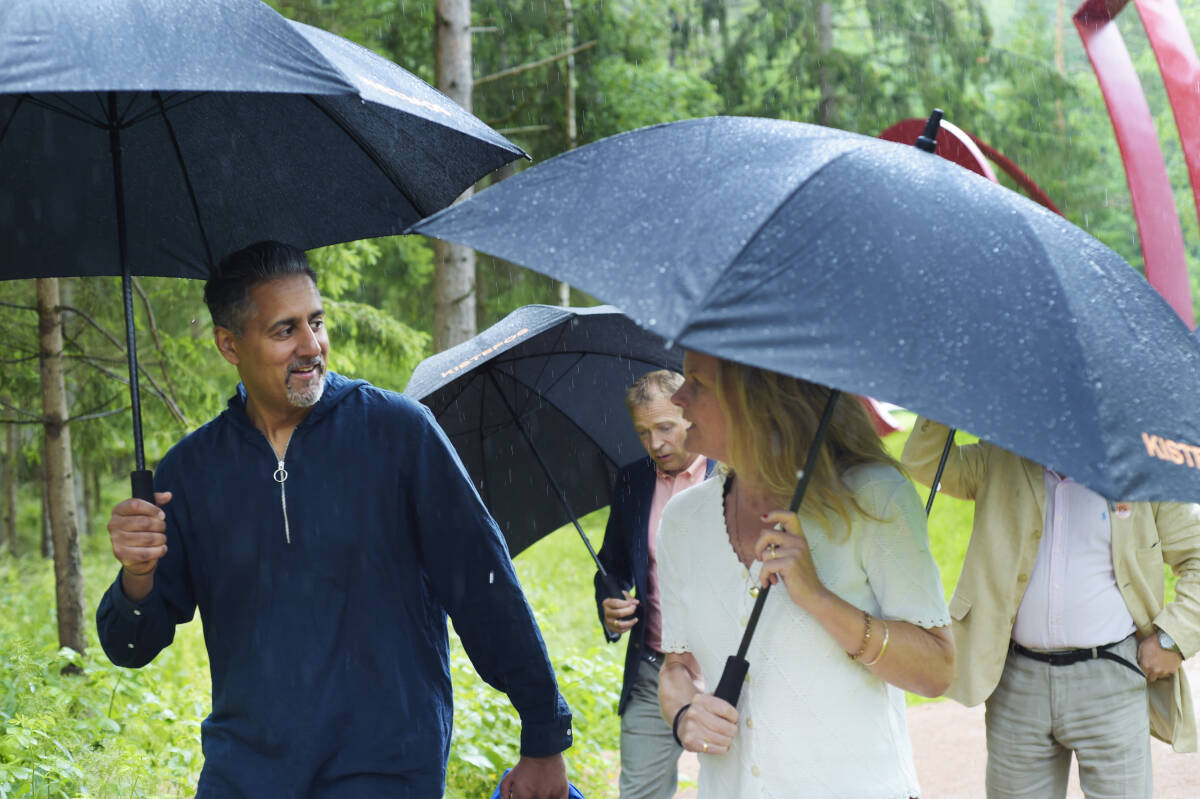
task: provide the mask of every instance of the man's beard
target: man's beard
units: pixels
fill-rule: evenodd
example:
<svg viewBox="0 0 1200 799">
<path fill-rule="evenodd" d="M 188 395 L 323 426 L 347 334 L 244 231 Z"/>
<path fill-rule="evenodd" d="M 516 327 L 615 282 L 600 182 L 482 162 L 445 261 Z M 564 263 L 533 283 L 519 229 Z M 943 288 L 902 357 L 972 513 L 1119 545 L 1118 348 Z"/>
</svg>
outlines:
<svg viewBox="0 0 1200 799">
<path fill-rule="evenodd" d="M 326 372 L 324 358 L 319 356 L 307 362 L 294 362 L 288 366 L 288 379 L 285 386 L 288 401 L 292 406 L 304 408 L 311 407 L 320 400 L 324 389 Z M 290 381 L 293 372 L 309 369 L 314 368 L 318 374 L 311 380 L 306 381 L 306 387 L 298 390 L 293 388 Z"/>
</svg>

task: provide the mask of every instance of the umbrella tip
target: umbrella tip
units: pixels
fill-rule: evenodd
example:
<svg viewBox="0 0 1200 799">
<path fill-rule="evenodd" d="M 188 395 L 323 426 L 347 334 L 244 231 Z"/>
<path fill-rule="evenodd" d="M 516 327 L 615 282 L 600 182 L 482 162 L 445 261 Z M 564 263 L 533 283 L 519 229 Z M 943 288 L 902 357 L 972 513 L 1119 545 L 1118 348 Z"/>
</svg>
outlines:
<svg viewBox="0 0 1200 799">
<path fill-rule="evenodd" d="M 943 110 L 935 108 L 931 114 L 926 124 L 923 134 L 918 137 L 914 145 L 923 151 L 930 153 L 934 153 L 936 149 L 936 141 L 941 121 L 943 117 Z"/>
</svg>

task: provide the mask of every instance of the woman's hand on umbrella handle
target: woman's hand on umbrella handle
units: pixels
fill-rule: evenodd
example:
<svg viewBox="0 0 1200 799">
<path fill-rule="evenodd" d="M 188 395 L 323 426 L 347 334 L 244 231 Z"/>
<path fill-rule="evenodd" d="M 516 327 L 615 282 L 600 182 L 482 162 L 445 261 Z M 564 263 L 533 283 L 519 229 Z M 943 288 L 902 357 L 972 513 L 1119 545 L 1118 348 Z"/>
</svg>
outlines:
<svg viewBox="0 0 1200 799">
<path fill-rule="evenodd" d="M 710 694 L 699 693 L 692 698 L 690 707 L 685 711 L 677 726 L 677 733 L 685 749 L 701 754 L 717 755 L 727 753 L 736 733 L 739 715 L 735 707 L 725 701 Z"/>
<path fill-rule="evenodd" d="M 607 598 L 603 600 L 605 626 L 608 631 L 615 635 L 620 635 L 632 628 L 639 621 L 634 614 L 640 602 L 632 597 L 629 591 L 623 591 L 623 598 Z"/>
<path fill-rule="evenodd" d="M 816 571 L 808 544 L 797 515 L 788 511 L 779 510 L 763 515 L 764 524 L 774 525 L 773 529 L 764 528 L 755 546 L 756 557 L 763 563 L 759 580 L 764 587 L 782 580 L 789 594 L 795 604 L 807 609 L 827 591 Z"/>
</svg>

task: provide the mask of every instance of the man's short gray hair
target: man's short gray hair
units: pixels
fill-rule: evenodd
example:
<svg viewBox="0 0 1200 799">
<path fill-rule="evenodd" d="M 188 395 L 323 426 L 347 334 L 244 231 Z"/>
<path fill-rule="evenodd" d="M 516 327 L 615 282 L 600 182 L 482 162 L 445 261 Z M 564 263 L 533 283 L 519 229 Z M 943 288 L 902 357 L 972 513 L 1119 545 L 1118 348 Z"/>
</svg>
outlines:
<svg viewBox="0 0 1200 799">
<path fill-rule="evenodd" d="M 669 399 L 684 383 L 684 376 L 671 370 L 656 370 L 643 375 L 627 388 L 625 395 L 625 403 L 630 415 L 637 408 L 660 396 Z"/>
</svg>

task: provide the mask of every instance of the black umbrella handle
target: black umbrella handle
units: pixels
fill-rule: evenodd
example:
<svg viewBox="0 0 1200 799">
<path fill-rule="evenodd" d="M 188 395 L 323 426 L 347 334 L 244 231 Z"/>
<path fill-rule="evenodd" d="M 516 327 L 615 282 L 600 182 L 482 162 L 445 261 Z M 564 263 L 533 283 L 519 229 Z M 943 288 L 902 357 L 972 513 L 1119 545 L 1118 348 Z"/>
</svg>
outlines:
<svg viewBox="0 0 1200 799">
<path fill-rule="evenodd" d="M 597 564 L 600 570 L 600 576 L 601 582 L 604 588 L 605 598 L 624 599 L 624 593 L 617 581 L 606 571 L 600 565 L 597 559 Z"/>
<path fill-rule="evenodd" d="M 745 658 L 771 586 L 767 585 L 759 591 L 736 655 L 729 656 L 714 695 L 736 706 L 749 666 Z M 807 455 L 803 470 L 798 476 L 798 482 L 791 501 L 790 510 L 793 514 L 798 512 L 815 468 L 817 459 L 826 436 L 841 391 L 832 388 Z"/>
<path fill-rule="evenodd" d="M 740 698 L 741 687 L 744 683 L 748 673 L 749 665 L 748 661 L 736 655 L 731 655 L 727 659 L 721 678 L 713 695 L 735 706 Z"/>
<path fill-rule="evenodd" d="M 131 471 L 131 481 L 132 497 L 138 499 L 154 504 L 154 479 L 152 471 L 145 469 Z"/>
</svg>

